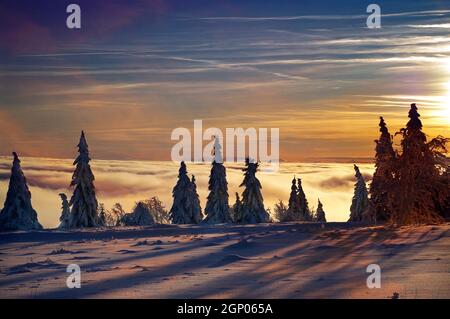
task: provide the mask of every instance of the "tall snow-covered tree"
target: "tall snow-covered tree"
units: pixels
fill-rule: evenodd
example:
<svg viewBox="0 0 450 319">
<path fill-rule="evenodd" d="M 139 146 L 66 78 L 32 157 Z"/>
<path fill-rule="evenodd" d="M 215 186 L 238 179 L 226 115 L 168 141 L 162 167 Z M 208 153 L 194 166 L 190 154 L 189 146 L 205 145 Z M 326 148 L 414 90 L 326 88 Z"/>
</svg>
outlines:
<svg viewBox="0 0 450 319">
<path fill-rule="evenodd" d="M 270 217 L 266 210 L 265 211 L 261 189 L 262 187 L 260 181 L 257 179 L 256 174 L 258 167 L 258 163 L 249 161 L 249 158 L 246 158 L 244 172 L 244 179 L 240 186 L 240 187 L 244 186 L 245 188 L 242 195 L 243 196 L 242 203 L 242 212 L 238 221 L 236 222 L 243 223 L 262 223 L 270 221 Z"/>
<path fill-rule="evenodd" d="M 421 224 L 441 221 L 442 213 L 450 195 L 449 179 L 444 177 L 445 172 L 440 172 L 439 165 L 440 167 L 439 158 L 445 155 L 437 149 L 441 148 L 445 151 L 445 143 L 449 140 L 441 137 L 436 138 L 427 143 L 426 135 L 422 132 L 422 125 L 416 104 L 412 103 L 408 114 L 409 120 L 405 128 L 401 129 L 399 133 L 402 138 L 401 145 L 402 151 L 398 158 L 397 162 L 394 166 L 394 183 L 388 188 L 390 216 L 391 222 L 398 224 Z M 448 161 L 446 166 L 448 170 Z"/>
<path fill-rule="evenodd" d="M 304 220 L 303 212 L 301 211 L 300 204 L 299 191 L 297 185 L 297 180 L 294 175 L 292 182 L 290 195 L 288 203 L 288 209 L 285 217 L 282 221 L 286 222 L 287 221 L 293 221 Z"/>
<path fill-rule="evenodd" d="M 231 210 L 231 215 L 233 222 L 237 222 L 242 219 L 242 202 L 239 196 L 238 192 L 235 193 L 236 199 L 236 200 Z"/>
<path fill-rule="evenodd" d="M 197 187 L 196 182 L 195 175 L 192 175 L 191 182 L 191 190 L 190 194 L 191 198 L 190 203 L 191 201 L 191 215 L 195 224 L 197 224 L 201 222 L 203 218 L 202 210 L 201 208 L 199 196 L 197 192 Z"/>
<path fill-rule="evenodd" d="M 375 141 L 376 145 L 375 152 L 375 170 L 372 181 L 369 188 L 370 200 L 370 205 L 366 215 L 362 218 L 371 221 L 388 221 L 390 214 L 388 207 L 388 186 L 393 183 L 393 176 L 394 172 L 393 169 L 396 158 L 396 154 L 393 148 L 393 143 L 391 134 L 389 132 L 383 117 L 380 117 L 379 128 L 380 126 L 380 138 Z"/>
<path fill-rule="evenodd" d="M 7 195 L 5 200 L 4 207 L 0 212 L 0 230 L 39 230 L 43 228 L 38 221 L 36 210 L 33 209 L 31 201 L 31 193 L 28 188 L 25 176 L 24 176 L 17 153 L 13 152 L 13 162 Z"/>
<path fill-rule="evenodd" d="M 326 217 L 326 215 L 323 209 L 323 205 L 320 200 L 319 198 L 318 200 L 318 205 L 315 216 L 315 221 L 320 222 L 327 222 Z"/>
<path fill-rule="evenodd" d="M 62 201 L 62 211 L 59 219 L 60 221 L 59 229 L 65 229 L 69 227 L 70 219 L 71 218 L 70 213 L 70 207 L 66 194 L 62 193 L 59 194 L 59 195 Z"/>
<path fill-rule="evenodd" d="M 126 214 L 122 217 L 121 224 L 125 225 L 126 226 L 144 226 L 151 225 L 155 224 L 154 218 L 145 203 L 141 202 L 138 202 L 134 208 L 132 213 Z"/>
<path fill-rule="evenodd" d="M 214 148 L 214 158 L 209 179 L 209 184 L 208 188 L 210 192 L 208 196 L 205 211 L 206 218 L 202 221 L 207 224 L 228 223 L 232 221 L 230 216 L 228 198 L 229 200 L 228 191 L 228 184 L 226 178 L 226 169 L 222 163 L 221 148 L 218 138 L 216 138 Z"/>
<path fill-rule="evenodd" d="M 369 202 L 368 193 L 365 182 L 364 178 L 361 173 L 358 166 L 354 165 L 355 175 L 357 180 L 355 184 L 354 193 L 350 210 L 350 216 L 349 221 L 354 222 L 363 221 L 363 215 L 369 207 Z"/>
<path fill-rule="evenodd" d="M 69 228 L 92 227 L 104 226 L 98 215 L 98 204 L 95 192 L 94 181 L 94 177 L 89 163 L 90 161 L 88 146 L 84 133 L 82 130 L 78 148 L 79 154 L 73 163 L 76 167 L 72 177 L 72 180 L 70 186 L 74 188 L 74 192 L 69 203 L 71 207 L 71 219 L 69 224 Z"/>
<path fill-rule="evenodd" d="M 300 178 L 297 179 L 298 198 L 299 216 L 299 220 L 310 221 L 312 220 L 311 211 L 310 211 L 307 199 L 303 189 L 302 182 Z"/>
<path fill-rule="evenodd" d="M 178 176 L 178 180 L 172 192 L 173 202 L 170 212 L 170 218 L 173 224 L 196 224 L 200 222 L 202 218 L 200 203 L 196 189 L 195 178 L 191 181 L 187 174 L 187 169 L 185 163 L 181 161 Z"/>
</svg>

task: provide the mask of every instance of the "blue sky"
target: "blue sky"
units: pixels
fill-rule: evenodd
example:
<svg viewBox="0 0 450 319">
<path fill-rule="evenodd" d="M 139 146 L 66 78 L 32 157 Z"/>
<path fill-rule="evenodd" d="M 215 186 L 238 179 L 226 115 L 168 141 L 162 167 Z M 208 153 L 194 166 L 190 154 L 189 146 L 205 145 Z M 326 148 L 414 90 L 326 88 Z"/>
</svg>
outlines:
<svg viewBox="0 0 450 319">
<path fill-rule="evenodd" d="M 393 133 L 405 123 L 409 103 L 418 102 L 427 133 L 448 135 L 450 90 L 450 1 L 377 1 L 382 11 L 381 29 L 373 30 L 366 28 L 366 7 L 371 1 L 155 1 L 17 1 L 3 1 L 0 5 L 0 120 L 0 153 L 7 156 L 13 149 L 24 155 L 48 157 L 72 157 L 80 129 L 84 129 L 96 157 L 106 159 L 169 159 L 171 146 L 170 133 L 176 127 L 192 127 L 194 119 L 202 119 L 206 127 L 280 127 L 280 151 L 282 159 L 297 160 L 371 157 L 373 152 L 373 139 L 377 137 L 378 116 L 383 114 Z M 73 2 L 81 5 L 82 30 L 70 30 L 65 27 L 66 6 Z"/>
</svg>

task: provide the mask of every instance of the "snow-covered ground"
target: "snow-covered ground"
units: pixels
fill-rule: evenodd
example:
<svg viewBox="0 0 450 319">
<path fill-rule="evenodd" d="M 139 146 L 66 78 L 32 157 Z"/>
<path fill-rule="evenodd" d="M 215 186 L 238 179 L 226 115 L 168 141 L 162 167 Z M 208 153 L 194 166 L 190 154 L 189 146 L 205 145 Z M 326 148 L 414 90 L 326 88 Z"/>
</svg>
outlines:
<svg viewBox="0 0 450 319">
<path fill-rule="evenodd" d="M 284 224 L 197 226 L 160 225 L 151 227 L 86 230 L 68 232 L 52 231 L 0 233 L 0 298 L 389 298 L 396 292 L 400 298 L 450 298 L 450 223 L 436 226 L 406 227 L 396 229 L 381 227 L 360 227 L 349 223 L 309 224 L 288 223 Z M 68 264 L 78 264 L 81 268 L 81 288 L 68 289 L 66 284 Z M 368 264 L 378 264 L 381 268 L 381 288 L 367 289 L 366 280 L 369 275 L 366 271 Z"/>
</svg>

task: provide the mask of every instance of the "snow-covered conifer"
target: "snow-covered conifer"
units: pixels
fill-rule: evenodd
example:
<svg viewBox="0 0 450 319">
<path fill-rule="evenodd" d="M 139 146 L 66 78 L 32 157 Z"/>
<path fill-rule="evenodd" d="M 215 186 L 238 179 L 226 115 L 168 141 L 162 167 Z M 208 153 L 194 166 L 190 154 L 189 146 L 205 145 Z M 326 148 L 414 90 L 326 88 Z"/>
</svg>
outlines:
<svg viewBox="0 0 450 319">
<path fill-rule="evenodd" d="M 320 222 L 326 222 L 326 215 L 323 209 L 323 205 L 320 200 L 319 198 L 318 201 L 318 205 L 315 216 L 315 221 Z"/>
<path fill-rule="evenodd" d="M 228 197 L 228 187 L 226 177 L 226 169 L 222 163 L 221 148 L 218 138 L 216 138 L 214 148 L 214 161 L 213 159 L 208 188 L 210 192 L 208 196 L 205 211 L 206 218 L 202 221 L 209 224 L 228 223 L 232 222 L 229 210 Z"/>
<path fill-rule="evenodd" d="M 363 221 L 363 215 L 369 207 L 369 203 L 368 192 L 366 186 L 365 180 L 360 171 L 358 166 L 354 165 L 355 175 L 357 180 L 355 184 L 354 193 L 350 210 L 350 216 L 349 221 L 354 222 Z"/>
<path fill-rule="evenodd" d="M 265 211 L 261 189 L 262 187 L 260 181 L 257 179 L 256 174 L 258 167 L 258 163 L 250 161 L 249 158 L 246 158 L 244 172 L 244 179 L 240 186 L 245 188 L 242 195 L 243 196 L 242 203 L 242 209 L 241 213 L 237 222 L 242 223 L 262 223 L 270 221 L 270 217 L 266 210 Z"/>
<path fill-rule="evenodd" d="M 38 221 L 36 210 L 33 209 L 31 201 L 31 193 L 28 188 L 25 176 L 22 171 L 19 159 L 17 153 L 13 152 L 13 156 L 14 156 L 8 190 L 3 208 L 0 212 L 0 230 L 39 230 L 43 228 Z"/>
<path fill-rule="evenodd" d="M 62 201 L 62 211 L 59 219 L 60 221 L 59 229 L 64 229 L 68 228 L 70 221 L 70 208 L 68 200 L 66 194 L 62 193 L 59 194 L 59 195 Z"/>
<path fill-rule="evenodd" d="M 104 226 L 98 215 L 98 203 L 96 197 L 94 183 L 94 177 L 89 163 L 90 161 L 88 146 L 84 133 L 82 130 L 78 148 L 79 154 L 74 163 L 76 166 L 70 186 L 74 187 L 74 192 L 69 203 L 71 207 L 71 219 L 69 224 L 69 228 L 90 227 L 95 227 Z"/>
</svg>

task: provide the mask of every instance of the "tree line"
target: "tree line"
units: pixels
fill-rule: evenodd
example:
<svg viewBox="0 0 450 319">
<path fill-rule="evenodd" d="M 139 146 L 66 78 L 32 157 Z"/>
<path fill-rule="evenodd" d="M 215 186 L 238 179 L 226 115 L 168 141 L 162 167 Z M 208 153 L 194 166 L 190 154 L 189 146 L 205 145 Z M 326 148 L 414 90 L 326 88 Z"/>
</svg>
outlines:
<svg viewBox="0 0 450 319">
<path fill-rule="evenodd" d="M 62 209 L 59 229 L 68 229 L 86 227 L 151 225 L 155 223 L 198 224 L 240 223 L 245 224 L 274 222 L 270 209 L 265 208 L 261 190 L 262 186 L 256 175 L 260 163 L 247 158 L 243 170 L 244 179 L 240 185 L 243 189 L 241 196 L 237 193 L 235 203 L 229 206 L 228 185 L 226 175 L 226 169 L 221 160 L 220 145 L 217 140 L 214 146 L 215 157 L 211 165 L 208 187 L 209 193 L 204 211 L 201 207 L 194 174 L 189 177 L 186 164 L 180 163 L 177 182 L 172 191 L 173 203 L 171 208 L 168 212 L 157 197 L 136 203 L 131 213 L 126 213 L 118 202 L 110 211 L 97 201 L 94 183 L 95 178 L 90 166 L 89 148 L 83 130 L 78 145 L 78 155 L 73 164 L 75 168 L 70 185 L 74 189 L 70 201 L 65 194 L 61 193 Z M 413 224 L 438 223 L 450 217 L 449 161 L 446 145 L 450 139 L 439 136 L 428 141 L 422 130 L 422 125 L 416 104 L 411 104 L 406 126 L 394 134 L 401 137 L 400 147 L 394 150 L 393 139 L 382 116 L 379 118 L 380 136 L 375 142 L 375 169 L 372 180 L 368 189 L 358 166 L 354 165 L 356 182 L 350 210 L 349 222 L 386 223 L 398 225 Z M 17 155 L 14 151 L 10 181 L 4 207 L 0 213 L 0 230 L 23 230 L 42 229 L 31 203 L 31 195 Z M 316 209 L 310 209 L 302 185 L 302 180 L 294 176 L 287 205 L 280 200 L 274 207 L 274 217 L 281 222 L 299 221 L 312 222 L 326 222 L 326 215 L 319 198 Z"/>
</svg>

